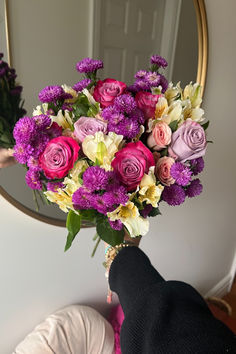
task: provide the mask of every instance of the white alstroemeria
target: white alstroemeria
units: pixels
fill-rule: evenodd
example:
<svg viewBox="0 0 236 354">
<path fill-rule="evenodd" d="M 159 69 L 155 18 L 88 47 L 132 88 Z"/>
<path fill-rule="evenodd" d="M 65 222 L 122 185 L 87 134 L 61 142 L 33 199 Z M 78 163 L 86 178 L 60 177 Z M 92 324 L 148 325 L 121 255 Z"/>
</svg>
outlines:
<svg viewBox="0 0 236 354">
<path fill-rule="evenodd" d="M 72 200 L 72 196 L 69 196 L 63 189 L 59 188 L 58 187 L 57 192 L 48 191 L 44 192 L 48 200 L 54 203 L 58 204 L 59 208 L 64 212 L 67 213 L 70 209 L 74 210 Z"/>
<path fill-rule="evenodd" d="M 182 119 L 183 115 L 182 111 L 182 105 L 180 100 L 176 100 L 178 101 L 171 102 L 173 103 L 169 106 L 168 113 L 163 115 L 161 119 L 161 121 L 162 121 L 169 125 L 172 122 L 177 120 L 178 122 Z"/>
<path fill-rule="evenodd" d="M 167 99 L 169 104 L 170 104 L 177 99 L 181 99 L 182 95 L 182 88 L 180 87 L 180 83 L 179 81 L 175 87 L 172 82 L 170 82 L 168 87 L 164 94 L 166 98 Z"/>
<path fill-rule="evenodd" d="M 71 97 L 73 98 L 67 99 L 66 98 L 65 102 L 72 103 L 74 103 L 76 100 L 78 96 L 78 93 L 71 87 L 65 84 L 63 85 L 61 85 L 61 86 L 65 92 L 73 96 Z"/>
<path fill-rule="evenodd" d="M 36 107 L 33 111 L 33 116 L 35 116 L 39 115 L 44 114 L 48 111 L 48 103 L 44 103 L 41 105 L 36 106 Z"/>
<path fill-rule="evenodd" d="M 98 103 L 97 100 L 96 102 L 94 98 L 88 90 L 88 88 L 87 90 L 86 88 L 82 90 L 82 93 L 87 97 L 90 104 L 92 105 L 96 105 Z"/>
<path fill-rule="evenodd" d="M 164 97 L 160 97 L 158 100 L 158 101 L 155 108 L 155 118 L 160 119 L 166 114 L 167 114 L 168 110 L 168 103 L 166 98 Z"/>
<path fill-rule="evenodd" d="M 197 108 L 194 108 L 192 109 L 190 118 L 195 121 L 199 123 L 202 123 L 200 122 L 204 121 L 205 118 L 203 117 L 204 113 L 204 110 L 201 108 L 195 107 Z"/>
<path fill-rule="evenodd" d="M 60 111 L 59 109 L 57 116 L 50 116 L 50 117 L 54 123 L 55 122 L 64 129 L 72 129 L 73 125 L 73 123 L 72 119 L 70 115 L 70 112 L 66 110 L 64 112 L 64 116 L 61 109 Z"/>
<path fill-rule="evenodd" d="M 129 201 L 124 205 L 121 205 L 116 209 L 112 212 L 108 213 L 107 214 L 111 221 L 119 220 L 122 222 L 129 232 L 131 237 L 142 236 L 143 236 L 148 232 L 149 228 L 149 221 L 140 216 L 138 208 L 135 206 L 133 202 Z"/>
<path fill-rule="evenodd" d="M 201 94 L 201 87 L 198 83 L 192 84 L 192 82 L 190 82 L 190 84 L 185 87 L 183 93 L 183 99 L 190 99 L 192 107 L 194 108 L 199 107 L 202 101 Z"/>
<path fill-rule="evenodd" d="M 120 145 L 123 139 L 123 135 L 118 135 L 113 132 L 109 132 L 108 135 L 101 132 L 96 132 L 94 136 L 90 135 L 85 138 L 82 144 L 83 152 L 88 158 L 94 162 L 98 160 L 100 164 L 104 169 L 108 171 L 112 169 L 111 166 L 111 162 L 114 157 L 115 153 L 119 150 Z"/>
<path fill-rule="evenodd" d="M 149 173 L 144 175 L 141 181 L 140 185 L 139 194 L 139 198 L 138 198 L 141 203 L 144 202 L 151 205 L 156 208 L 158 205 L 159 199 L 160 201 L 161 194 L 164 188 L 161 184 L 157 185 L 156 184 L 156 178 L 154 172 L 155 167 L 153 166 L 149 168 Z"/>
</svg>

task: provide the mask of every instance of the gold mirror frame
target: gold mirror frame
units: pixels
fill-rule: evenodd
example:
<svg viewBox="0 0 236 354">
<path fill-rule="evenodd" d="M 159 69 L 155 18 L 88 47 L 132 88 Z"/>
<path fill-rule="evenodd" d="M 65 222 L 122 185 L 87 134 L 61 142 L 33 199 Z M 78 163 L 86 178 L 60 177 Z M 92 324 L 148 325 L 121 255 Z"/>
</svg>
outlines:
<svg viewBox="0 0 236 354">
<path fill-rule="evenodd" d="M 207 69 L 208 59 L 208 34 L 207 19 L 204 0 L 193 0 L 196 13 L 197 20 L 198 40 L 198 65 L 196 82 L 198 82 L 202 87 L 202 96 L 205 88 Z M 66 227 L 66 222 L 56 218 L 48 217 L 37 212 L 33 211 L 29 208 L 25 206 L 11 196 L 0 186 L 0 192 L 1 196 L 22 212 L 40 221 L 53 225 L 61 227 Z M 5 16 L 6 36 L 8 55 L 8 62 L 11 66 L 11 53 L 9 33 L 8 14 L 8 2 L 9 1 L 5 0 Z M 90 223 L 83 222 L 82 228 L 92 227 Z"/>
</svg>

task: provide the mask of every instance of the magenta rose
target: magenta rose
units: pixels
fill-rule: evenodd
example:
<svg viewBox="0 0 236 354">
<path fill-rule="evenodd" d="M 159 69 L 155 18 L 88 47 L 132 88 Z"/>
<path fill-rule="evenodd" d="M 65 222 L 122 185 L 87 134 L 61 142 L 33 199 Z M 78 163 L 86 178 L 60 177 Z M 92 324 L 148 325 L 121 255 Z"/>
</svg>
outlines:
<svg viewBox="0 0 236 354">
<path fill-rule="evenodd" d="M 121 182 L 126 186 L 128 191 L 134 190 L 140 183 L 145 173 L 148 173 L 150 167 L 155 165 L 154 157 L 151 152 L 141 141 L 134 143 L 129 143 L 121 150 L 116 153 L 114 159 L 111 164 L 114 170 L 117 174 Z"/>
<path fill-rule="evenodd" d="M 136 94 L 135 99 L 136 102 L 139 109 L 140 108 L 143 112 L 144 114 L 146 119 L 150 118 L 155 116 L 155 112 L 156 104 L 158 101 L 159 97 L 163 96 L 161 95 L 154 95 L 149 92 L 143 91 L 141 91 Z"/>
<path fill-rule="evenodd" d="M 112 104 L 113 104 L 114 99 L 118 96 L 122 95 L 126 89 L 126 84 L 120 81 L 119 81 L 107 78 L 109 79 L 102 80 L 104 81 L 99 80 L 94 90 L 93 96 L 96 101 L 100 103 L 102 108 L 104 108 Z"/>
<path fill-rule="evenodd" d="M 172 133 L 171 129 L 168 125 L 168 124 L 164 122 L 161 122 L 156 124 L 152 132 L 148 137 L 147 141 L 147 145 L 154 150 L 158 150 L 157 151 L 161 150 L 171 143 L 171 137 Z"/>
<path fill-rule="evenodd" d="M 195 122 L 188 118 L 178 129 L 177 131 L 172 134 L 172 140 L 168 150 L 169 155 L 178 161 L 183 162 L 201 157 L 205 155 L 207 145 L 205 132 L 199 123 Z"/>
<path fill-rule="evenodd" d="M 46 177 L 52 179 L 58 178 L 59 179 L 65 177 L 70 169 L 72 168 L 75 162 L 78 158 L 78 153 L 80 149 L 79 145 L 74 139 L 70 137 L 61 136 L 51 140 L 47 145 L 44 151 L 39 158 L 39 165 L 43 170 Z"/>
<path fill-rule="evenodd" d="M 80 117 L 76 122 L 74 125 L 75 130 L 74 133 L 75 138 L 80 142 L 78 143 L 82 143 L 86 136 L 91 135 L 95 135 L 96 132 L 100 131 L 104 133 L 108 132 L 107 131 L 107 123 L 101 120 L 95 118 L 87 117 Z"/>
</svg>

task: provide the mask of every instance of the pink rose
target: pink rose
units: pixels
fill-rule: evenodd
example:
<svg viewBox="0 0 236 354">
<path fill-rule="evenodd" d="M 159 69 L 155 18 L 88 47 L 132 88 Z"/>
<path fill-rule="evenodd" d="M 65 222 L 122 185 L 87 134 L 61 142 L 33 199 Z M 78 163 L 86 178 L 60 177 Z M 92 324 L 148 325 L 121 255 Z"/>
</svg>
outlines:
<svg viewBox="0 0 236 354">
<path fill-rule="evenodd" d="M 174 162 L 175 164 L 175 160 L 174 159 L 170 157 L 165 156 L 161 158 L 160 158 L 157 163 L 155 169 L 155 173 L 156 177 L 160 180 L 161 183 L 167 186 L 169 186 L 175 182 L 175 181 L 171 175 L 170 172 L 171 167 Z"/>
<path fill-rule="evenodd" d="M 80 117 L 76 122 L 74 125 L 75 130 L 74 133 L 75 138 L 80 142 L 78 143 L 82 143 L 86 136 L 91 135 L 95 135 L 96 132 L 100 131 L 106 134 L 107 130 L 107 123 L 103 121 L 96 118 L 86 117 Z"/>
<path fill-rule="evenodd" d="M 168 125 L 168 124 L 164 122 L 161 122 L 156 124 L 152 132 L 149 136 L 147 140 L 147 145 L 151 148 L 158 151 L 164 148 L 168 145 L 169 145 L 171 141 L 171 137 L 172 133 L 171 129 Z"/>
<path fill-rule="evenodd" d="M 47 145 L 44 151 L 39 158 L 39 165 L 43 170 L 46 177 L 51 179 L 58 178 L 62 178 L 66 176 L 68 172 L 73 166 L 75 162 L 78 158 L 78 153 L 80 149 L 79 145 L 74 139 L 70 137 L 61 136 L 51 140 Z"/>
<path fill-rule="evenodd" d="M 188 118 L 180 127 L 177 131 L 172 134 L 172 140 L 170 145 L 168 149 L 169 155 L 178 161 L 183 162 L 201 157 L 205 155 L 207 142 L 206 141 L 206 137 L 204 129 L 202 128 L 200 124 Z"/>
<path fill-rule="evenodd" d="M 158 101 L 159 97 L 163 96 L 161 95 L 154 95 L 149 92 L 143 91 L 141 91 L 136 94 L 135 99 L 136 102 L 139 109 L 140 108 L 143 112 L 144 114 L 146 119 L 150 118 L 155 116 L 155 112 L 156 104 Z"/>
<path fill-rule="evenodd" d="M 112 104 L 113 104 L 114 99 L 122 94 L 123 94 L 127 87 L 125 83 L 113 79 L 109 79 L 109 78 L 102 81 L 100 80 L 98 81 L 96 86 L 95 87 L 93 95 L 94 99 L 98 102 L 100 102 L 102 108 L 104 108 Z"/>
<path fill-rule="evenodd" d="M 117 174 L 121 182 L 127 187 L 128 191 L 134 190 L 140 183 L 144 173 L 148 173 L 150 167 L 155 165 L 155 161 L 151 152 L 141 141 L 134 143 L 129 143 L 121 150 L 116 153 L 114 159 L 111 164 L 114 170 Z"/>
</svg>

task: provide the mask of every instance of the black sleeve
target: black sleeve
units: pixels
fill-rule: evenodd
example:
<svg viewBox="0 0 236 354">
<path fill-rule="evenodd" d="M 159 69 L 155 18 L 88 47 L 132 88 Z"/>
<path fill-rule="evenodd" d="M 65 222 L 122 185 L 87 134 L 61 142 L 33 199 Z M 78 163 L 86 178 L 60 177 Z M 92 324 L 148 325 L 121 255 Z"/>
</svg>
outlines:
<svg viewBox="0 0 236 354">
<path fill-rule="evenodd" d="M 175 281 L 165 281 L 151 264 L 147 256 L 138 247 L 127 247 L 121 250 L 113 262 L 110 269 L 109 280 L 111 290 L 117 293 L 125 316 L 121 331 L 121 349 L 123 354 L 150 354 L 155 353 L 162 354 L 172 354 L 199 353 L 203 354 L 228 353 L 236 353 L 236 336 L 222 323 L 214 318 L 207 306 L 204 300 L 196 290 L 186 283 Z"/>
</svg>

